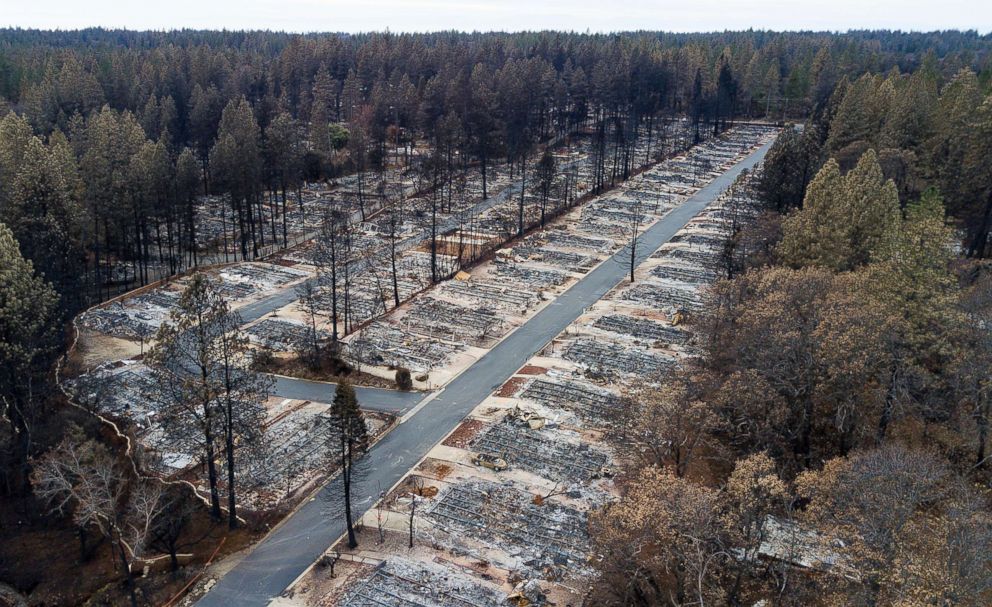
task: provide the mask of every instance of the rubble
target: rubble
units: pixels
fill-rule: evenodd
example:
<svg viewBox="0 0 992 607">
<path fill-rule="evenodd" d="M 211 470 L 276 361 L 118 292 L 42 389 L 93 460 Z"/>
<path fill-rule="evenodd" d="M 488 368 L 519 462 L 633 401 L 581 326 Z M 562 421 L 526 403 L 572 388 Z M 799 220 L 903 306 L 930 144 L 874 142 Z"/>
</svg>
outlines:
<svg viewBox="0 0 992 607">
<path fill-rule="evenodd" d="M 251 342 L 275 351 L 295 351 L 306 345 L 311 338 L 311 328 L 300 321 L 271 318 L 266 318 L 261 321 L 246 328 L 245 332 Z M 325 331 L 317 330 L 317 340 L 325 339 L 330 336 Z"/>
<path fill-rule="evenodd" d="M 76 402 L 88 407 L 101 414 L 119 418 L 129 418 L 144 428 L 150 427 L 154 413 L 154 396 L 157 390 L 152 379 L 151 370 L 143 364 L 132 362 L 112 362 L 100 366 L 66 383 Z"/>
<path fill-rule="evenodd" d="M 519 313 L 523 312 L 535 305 L 539 299 L 533 291 L 520 290 L 495 281 L 475 280 L 462 281 L 458 279 L 444 283 L 437 291 L 441 294 L 467 298 L 481 306 L 497 307 Z"/>
<path fill-rule="evenodd" d="M 511 467 L 523 469 L 553 481 L 566 483 L 587 482 L 604 474 L 609 458 L 606 454 L 581 442 L 567 440 L 557 432 L 533 429 L 525 423 L 521 424 L 507 418 L 486 428 L 472 443 L 472 448 L 478 453 L 504 459 Z"/>
<path fill-rule="evenodd" d="M 518 567 L 535 573 L 545 578 L 559 570 L 574 574 L 582 570 L 587 557 L 589 537 L 586 514 L 571 507 L 548 501 L 536 505 L 533 494 L 521 490 L 510 484 L 502 484 L 479 480 L 475 480 L 447 486 L 425 509 L 424 516 L 433 523 L 435 529 L 444 532 L 452 542 L 460 544 L 460 538 L 465 537 L 504 551 Z"/>
<path fill-rule="evenodd" d="M 103 334 L 130 339 L 148 339 L 152 337 L 178 303 L 179 293 L 174 291 L 158 289 L 124 300 L 118 300 L 90 310 L 80 316 L 79 321 L 82 326 Z"/>
<path fill-rule="evenodd" d="M 451 339 L 465 339 L 476 342 L 485 342 L 500 336 L 505 332 L 506 324 L 502 316 L 493 310 L 482 307 L 470 308 L 431 297 L 423 297 L 414 301 L 412 307 L 403 318 L 405 325 L 413 331 L 430 337 L 441 336 Z"/>
<path fill-rule="evenodd" d="M 444 365 L 452 355 L 464 349 L 464 344 L 429 338 L 406 331 L 386 322 L 376 321 L 364 329 L 348 343 L 348 352 L 350 356 L 362 363 L 393 368 L 404 367 L 416 372 L 427 372 Z"/>
<path fill-rule="evenodd" d="M 507 605 L 504 594 L 450 568 L 433 563 L 411 561 L 400 557 L 390 557 L 351 587 L 339 604 L 343 607 L 493 607 Z"/>
<path fill-rule="evenodd" d="M 654 257 L 661 258 L 668 258 L 682 261 L 691 264 L 700 266 L 712 272 L 718 272 L 722 263 L 719 256 L 708 250 L 697 248 L 688 248 L 680 247 L 664 249 L 654 254 Z"/>
<path fill-rule="evenodd" d="M 586 255 L 546 248 L 526 247 L 518 247 L 513 249 L 513 253 L 529 261 L 533 261 L 550 265 L 572 272 L 583 274 L 589 272 L 599 259 Z"/>
<path fill-rule="evenodd" d="M 666 324 L 641 318 L 618 314 L 599 317 L 592 325 L 597 328 L 614 333 L 626 335 L 640 339 L 671 344 L 684 344 L 688 341 L 689 337 L 685 330 Z"/>
<path fill-rule="evenodd" d="M 674 359 L 660 354 L 654 354 L 639 348 L 608 343 L 590 339 L 579 339 L 568 345 L 563 354 L 565 359 L 576 363 L 594 374 L 619 375 L 637 375 L 643 377 L 655 377 L 674 365 Z"/>
<path fill-rule="evenodd" d="M 254 295 L 271 292 L 292 282 L 297 281 L 309 276 L 307 272 L 297 269 L 256 262 L 245 262 L 222 268 L 214 279 L 215 286 L 232 304 Z"/>
<path fill-rule="evenodd" d="M 629 301 L 646 304 L 655 309 L 664 310 L 679 310 L 695 312 L 701 310 L 704 304 L 703 297 L 697 290 L 646 282 L 642 282 L 634 285 L 623 292 L 622 298 Z"/>
<path fill-rule="evenodd" d="M 563 272 L 554 270 L 542 269 L 515 263 L 497 261 L 494 265 L 496 277 L 509 278 L 535 288 L 545 289 L 564 284 L 569 277 Z"/>
<path fill-rule="evenodd" d="M 616 394 L 589 384 L 576 381 L 551 381 L 537 377 L 521 392 L 521 398 L 553 407 L 565 408 L 594 423 L 603 423 L 614 417 L 620 405 L 620 399 Z"/>
<path fill-rule="evenodd" d="M 552 230 L 547 237 L 547 244 L 557 248 L 587 250 L 597 253 L 606 253 L 615 247 L 615 242 L 610 239 L 586 236 L 576 234 L 559 230 Z"/>
<path fill-rule="evenodd" d="M 668 281 L 688 283 L 695 286 L 713 282 L 719 277 L 718 273 L 708 268 L 666 261 L 663 265 L 659 265 L 650 269 L 649 274 L 653 277 Z"/>
</svg>

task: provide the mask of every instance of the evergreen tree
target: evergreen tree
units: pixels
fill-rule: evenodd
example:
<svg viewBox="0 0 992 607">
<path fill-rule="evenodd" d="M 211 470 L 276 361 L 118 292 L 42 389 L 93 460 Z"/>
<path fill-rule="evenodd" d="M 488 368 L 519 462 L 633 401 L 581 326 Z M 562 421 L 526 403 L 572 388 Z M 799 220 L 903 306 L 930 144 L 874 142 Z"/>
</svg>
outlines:
<svg viewBox="0 0 992 607">
<path fill-rule="evenodd" d="M 235 491 L 237 463 L 235 448 L 247 455 L 262 449 L 261 429 L 265 414 L 262 404 L 267 396 L 270 383 L 251 370 L 246 339 L 240 330 L 243 321 L 230 308 L 206 276 L 196 273 L 183 292 L 167 323 L 163 323 L 155 337 L 155 344 L 146 357 L 156 382 L 155 397 L 161 400 L 160 424 L 168 437 L 189 452 L 200 454 L 206 467 L 212 517 L 221 519 L 219 474 L 217 468 L 218 455 L 223 452 L 227 470 L 229 523 L 232 528 L 237 525 Z"/>
<path fill-rule="evenodd" d="M 358 545 L 354 529 L 351 505 L 351 494 L 354 477 L 354 461 L 368 448 L 369 436 L 363 413 L 360 409 L 354 389 L 349 382 L 343 381 L 337 385 L 329 416 L 329 422 L 331 430 L 329 437 L 330 447 L 338 460 L 344 493 L 343 497 L 349 547 L 354 549 Z"/>
<path fill-rule="evenodd" d="M 313 85 L 311 96 L 309 139 L 313 150 L 321 156 L 325 162 L 329 161 L 331 153 L 334 149 L 330 137 L 331 109 L 334 102 L 334 84 L 326 66 L 322 65 L 317 72 Z"/>
<path fill-rule="evenodd" d="M 817 266 L 840 270 L 850 270 L 868 263 L 898 225 L 899 209 L 898 194 L 893 181 L 884 179 L 875 153 L 869 149 L 851 172 L 842 176 L 835 160 L 829 160 L 810 183 L 802 208 L 785 219 L 779 253 L 785 263 L 794 267 Z"/>
<path fill-rule="evenodd" d="M 251 246 L 251 257 L 257 257 L 260 244 L 264 246 L 264 233 L 261 222 L 261 194 L 260 189 L 262 164 L 260 130 L 250 105 L 244 97 L 237 101 L 233 100 L 224 108 L 218 131 L 218 138 L 210 153 L 210 166 L 212 177 L 229 196 L 233 212 L 236 216 L 242 259 L 249 259 L 249 242 Z"/>
<path fill-rule="evenodd" d="M 77 198 L 79 191 L 74 158 L 69 154 L 58 154 L 59 147 L 49 150 L 37 137 L 32 137 L 26 146 L 20 165 L 11 182 L 11 199 L 4 212 L 8 225 L 21 245 L 22 254 L 32 261 L 39 274 L 54 285 L 62 296 L 64 309 L 73 313 L 82 306 L 80 289 L 85 261 L 81 231 L 89 222 Z"/>
<path fill-rule="evenodd" d="M 287 189 L 295 186 L 299 183 L 303 157 L 299 124 L 287 113 L 280 112 L 266 130 L 267 158 L 273 177 L 272 188 L 281 191 L 283 245 L 288 245 L 287 208 Z"/>
<path fill-rule="evenodd" d="M 32 428 L 44 413 L 44 404 L 50 387 L 50 371 L 58 355 L 58 333 L 59 317 L 56 294 L 50 285 L 35 273 L 32 263 L 21 256 L 17 242 L 9 228 L 0 222 L 0 406 L 1 418 L 8 424 L 16 443 L 14 457 L 15 468 L 14 483 L 6 476 L 7 470 L 0 470 L 5 476 L 3 487 L 9 491 L 20 474 L 20 480 L 26 481 L 26 467 L 32 448 Z"/>
<path fill-rule="evenodd" d="M 778 213 L 784 213 L 794 208 L 801 206 L 809 184 L 819 169 L 822 163 L 818 132 L 815 125 L 809 124 L 800 132 L 793 128 L 788 128 L 779 135 L 766 155 L 757 185 L 758 192 L 764 204 L 770 209 Z"/>
<path fill-rule="evenodd" d="M 184 236 L 181 240 L 181 250 L 187 252 L 190 258 L 184 266 L 196 266 L 198 262 L 198 252 L 199 246 L 196 227 L 196 221 L 195 204 L 201 181 L 201 169 L 193 151 L 189 148 L 184 148 L 180 153 L 176 162 L 176 190 L 175 194 L 181 209 L 182 220 L 185 227 L 183 231 Z"/>
<path fill-rule="evenodd" d="M 884 115 L 879 94 L 880 82 L 878 77 L 871 74 L 865 74 L 852 84 L 843 96 L 830 124 L 827 146 L 831 153 L 836 153 L 848 146 L 856 143 L 874 141 L 879 134 Z"/>
</svg>

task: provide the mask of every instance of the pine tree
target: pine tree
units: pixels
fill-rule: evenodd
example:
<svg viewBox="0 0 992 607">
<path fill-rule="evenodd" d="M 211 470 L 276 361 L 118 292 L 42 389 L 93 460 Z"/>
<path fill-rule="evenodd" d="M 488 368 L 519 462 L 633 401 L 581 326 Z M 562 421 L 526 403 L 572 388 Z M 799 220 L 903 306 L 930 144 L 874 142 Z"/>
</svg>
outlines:
<svg viewBox="0 0 992 607">
<path fill-rule="evenodd" d="M 848 219 L 848 232 L 847 237 L 851 253 L 849 265 L 854 267 L 871 262 L 885 241 L 898 227 L 900 218 L 898 192 L 892 180 L 885 179 L 876 154 L 872 149 L 863 154 L 856 167 L 844 177 L 843 201 L 846 205 L 845 214 Z"/>
<path fill-rule="evenodd" d="M 160 422 L 167 435 L 181 447 L 200 454 L 207 469 L 212 517 L 221 518 L 219 479 L 217 467 L 218 451 L 224 453 L 228 476 L 229 523 L 233 528 L 237 522 L 234 484 L 236 473 L 236 447 L 248 453 L 261 448 L 261 427 L 265 414 L 263 406 L 270 384 L 250 369 L 246 339 L 240 330 L 242 323 L 239 316 L 229 310 L 227 303 L 205 276 L 199 273 L 194 275 L 168 319 L 160 328 L 147 358 L 157 386 L 154 397 L 161 400 Z"/>
<path fill-rule="evenodd" d="M 860 142 L 873 142 L 879 133 L 883 115 L 878 93 L 880 86 L 879 78 L 870 74 L 866 74 L 849 86 L 831 121 L 827 145 L 830 152 L 835 153 L 852 144 Z"/>
<path fill-rule="evenodd" d="M 329 414 L 329 420 L 331 431 L 329 436 L 330 446 L 339 460 L 344 496 L 344 505 L 349 547 L 354 549 L 358 545 L 354 529 L 351 505 L 351 493 L 354 476 L 354 460 L 367 449 L 369 441 L 368 432 L 363 413 L 360 409 L 354 389 L 348 381 L 342 381 L 337 387 Z"/>
<path fill-rule="evenodd" d="M 819 169 L 822 161 L 822 154 L 817 126 L 811 124 L 806 126 L 801 133 L 792 128 L 785 129 L 776 139 L 766 156 L 757 184 L 758 192 L 762 200 L 769 209 L 779 213 L 785 213 L 794 208 L 801 206 L 809 183 Z"/>
<path fill-rule="evenodd" d="M 17 243 L 11 230 L 0 222 L 0 418 L 8 424 L 17 444 L 15 458 L 16 471 L 14 477 L 24 472 L 32 446 L 32 427 L 43 413 L 43 404 L 49 384 L 49 372 L 58 355 L 57 344 L 59 317 L 56 294 L 49 284 L 36 275 L 32 263 L 21 256 Z M 6 478 L 3 487 L 10 488 L 13 484 Z M 0 470 L 6 476 L 7 470 Z"/>
<path fill-rule="evenodd" d="M 334 98 L 334 83 L 326 66 L 322 64 L 317 73 L 312 87 L 309 136 L 312 149 L 320 155 L 325 161 L 329 161 L 333 147 L 330 140 L 329 126 L 331 122 L 331 108 Z"/>
<path fill-rule="evenodd" d="M 10 190 L 15 177 L 21 166 L 26 149 L 33 136 L 31 126 L 25 118 L 13 112 L 9 112 L 0 122 L 0 216 L 6 217 L 8 212 L 6 207 L 12 194 Z"/>
<path fill-rule="evenodd" d="M 196 225 L 195 204 L 201 181 L 201 169 L 193 151 L 189 148 L 183 148 L 178 157 L 176 163 L 175 194 L 181 208 L 182 220 L 185 226 L 180 246 L 181 250 L 187 252 L 190 258 L 186 266 L 196 266 L 198 262 L 198 243 Z"/>
<path fill-rule="evenodd" d="M 938 99 L 936 76 L 932 71 L 921 69 L 897 85 L 890 112 L 885 114 L 885 123 L 880 139 L 884 146 L 893 148 L 915 150 L 931 137 L 934 126 L 935 111 Z"/>
<path fill-rule="evenodd" d="M 962 178 L 962 189 L 968 193 L 965 209 L 958 215 L 966 221 L 969 227 L 968 234 L 969 241 L 967 251 L 969 256 L 983 258 L 989 256 L 989 234 L 992 229 L 992 154 L 992 95 L 989 95 L 975 113 L 967 143 L 967 149 L 963 157 Z"/>
<path fill-rule="evenodd" d="M 19 168 L 11 181 L 11 197 L 4 214 L 9 226 L 21 244 L 22 254 L 33 262 L 35 269 L 47 280 L 51 282 L 62 296 L 65 310 L 73 312 L 80 308 L 82 299 L 80 289 L 84 263 L 84 256 L 81 229 L 89 222 L 78 200 L 79 191 L 74 159 L 66 149 L 56 147 L 50 150 L 36 137 L 32 137 L 25 148 Z"/>
<path fill-rule="evenodd" d="M 786 218 L 783 224 L 783 237 L 778 252 L 785 263 L 794 267 L 817 266 L 841 271 L 850 270 L 868 263 L 898 225 L 899 215 L 898 195 L 894 182 L 884 179 L 874 151 L 870 150 L 862 156 L 855 168 L 846 175 L 842 176 L 837 162 L 832 159 L 820 170 L 808 187 L 803 207 Z"/>
<path fill-rule="evenodd" d="M 783 237 L 777 252 L 783 261 L 794 266 L 816 265 L 830 267 L 841 267 L 848 254 L 844 230 L 846 225 L 838 195 L 842 188 L 843 179 L 836 161 L 831 158 L 816 175 L 808 186 L 802 207 L 787 217 L 783 223 Z"/>
<path fill-rule="evenodd" d="M 236 216 L 242 259 L 249 259 L 249 241 L 251 246 L 251 257 L 257 257 L 260 243 L 264 246 L 264 232 L 262 221 L 260 188 L 262 164 L 260 130 L 250 105 L 244 97 L 239 100 L 231 100 L 224 109 L 219 126 L 217 142 L 210 151 L 210 168 L 213 179 L 229 194 L 233 212 Z"/>
<path fill-rule="evenodd" d="M 288 113 L 280 112 L 266 130 L 268 161 L 274 180 L 274 186 L 281 192 L 283 245 L 288 247 L 287 206 L 287 189 L 296 185 L 299 181 L 302 164 L 303 150 L 301 144 L 300 126 Z"/>
</svg>

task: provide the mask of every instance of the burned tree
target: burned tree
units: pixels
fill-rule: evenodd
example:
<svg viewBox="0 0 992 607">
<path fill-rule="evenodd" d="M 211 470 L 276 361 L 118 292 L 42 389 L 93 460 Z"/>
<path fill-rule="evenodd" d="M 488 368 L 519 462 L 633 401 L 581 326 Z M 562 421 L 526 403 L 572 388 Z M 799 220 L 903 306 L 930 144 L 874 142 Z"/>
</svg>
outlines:
<svg viewBox="0 0 992 607">
<path fill-rule="evenodd" d="M 338 275 L 341 264 L 347 263 L 345 256 L 342 236 L 347 230 L 347 219 L 340 211 L 332 210 L 324 215 L 316 244 L 317 248 L 318 282 L 321 286 L 330 290 L 331 304 L 332 342 L 336 345 L 340 335 L 338 328 L 339 280 Z"/>
<path fill-rule="evenodd" d="M 711 432 L 717 427 L 717 418 L 706 403 L 702 402 L 691 378 L 683 374 L 678 374 L 659 389 L 642 390 L 628 395 L 627 406 L 623 416 L 629 423 L 624 441 L 633 446 L 640 464 L 646 466 L 671 466 L 677 477 L 684 477 L 697 452 L 706 446 Z"/>
<path fill-rule="evenodd" d="M 413 489 L 410 494 L 410 500 L 408 524 L 408 530 L 409 534 L 408 541 L 408 547 L 412 549 L 414 547 L 415 529 L 415 522 L 418 500 L 422 499 L 424 488 L 424 480 L 418 477 L 413 479 Z"/>
<path fill-rule="evenodd" d="M 620 229 L 623 236 L 628 239 L 628 244 L 627 248 L 629 251 L 628 261 L 629 277 L 630 283 L 635 283 L 635 272 L 637 265 L 637 249 L 638 239 L 644 223 L 648 220 L 646 213 L 644 203 L 638 198 L 634 203 L 629 206 L 625 223 Z"/>
<path fill-rule="evenodd" d="M 388 188 L 385 213 L 386 217 L 387 236 L 389 243 L 390 266 L 392 293 L 395 307 L 400 306 L 400 299 L 398 283 L 397 258 L 397 243 L 403 222 L 402 191 L 397 192 L 395 196 L 390 195 Z"/>
<path fill-rule="evenodd" d="M 301 344 L 300 357 L 312 368 L 317 368 L 320 363 L 320 351 L 319 334 L 316 324 L 319 302 L 319 292 L 314 280 L 308 279 L 299 285 L 295 291 L 298 298 L 298 302 L 307 319 L 306 330 L 307 339 L 305 344 Z"/>
<path fill-rule="evenodd" d="M 259 457 L 264 453 L 263 430 L 266 414 L 263 402 L 268 398 L 273 382 L 271 378 L 256 371 L 252 362 L 253 355 L 249 349 L 247 336 L 241 330 L 242 321 L 240 315 L 228 311 L 225 302 L 217 319 L 219 333 L 214 345 L 217 361 L 220 385 L 221 417 L 224 436 L 224 449 L 227 472 L 228 518 L 229 528 L 237 528 L 235 477 L 240 462 Z"/>
<path fill-rule="evenodd" d="M 235 445 L 244 448 L 246 453 L 260 445 L 261 426 L 265 413 L 261 403 L 267 397 L 269 382 L 252 370 L 246 339 L 240 330 L 240 316 L 230 311 L 226 302 L 205 276 L 197 273 L 179 299 L 178 305 L 170 315 L 170 322 L 162 324 L 147 360 L 155 381 L 154 398 L 161 402 L 160 423 L 167 436 L 179 446 L 202 456 L 207 471 L 212 517 L 221 518 L 219 479 L 217 467 L 218 451 L 224 453 L 227 466 L 229 525 L 236 526 L 234 481 L 236 476 Z"/>
<path fill-rule="evenodd" d="M 179 570 L 179 550 L 194 546 L 206 538 L 211 531 L 207 530 L 201 537 L 184 538 L 194 517 L 203 507 L 202 502 L 195 496 L 188 484 L 180 482 L 167 485 L 164 489 L 162 498 L 163 506 L 161 515 L 155 519 L 151 531 L 150 546 L 169 555 L 171 573 L 176 574 Z"/>
</svg>

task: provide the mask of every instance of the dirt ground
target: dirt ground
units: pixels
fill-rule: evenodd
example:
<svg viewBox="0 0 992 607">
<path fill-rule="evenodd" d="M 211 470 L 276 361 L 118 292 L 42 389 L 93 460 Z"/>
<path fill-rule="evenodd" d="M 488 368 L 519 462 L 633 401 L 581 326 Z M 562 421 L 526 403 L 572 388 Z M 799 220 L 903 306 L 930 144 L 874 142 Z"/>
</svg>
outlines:
<svg viewBox="0 0 992 607">
<path fill-rule="evenodd" d="M 32 607 L 59 605 L 128 605 L 129 600 L 119 565 L 113 558 L 109 543 L 91 531 L 87 537 L 88 546 L 84 557 L 77 529 L 67 520 L 43 514 L 44 508 L 31 497 L 18 499 L 0 498 L 0 580 L 20 592 Z M 194 555 L 192 562 L 175 573 L 165 572 L 137 578 L 139 605 L 161 605 L 178 593 L 188 581 L 198 574 L 209 557 L 220 547 L 217 558 L 240 550 L 259 537 L 261 533 L 245 527 L 231 533 L 224 522 L 214 523 L 204 512 L 191 523 L 182 542 L 188 545 L 180 550 Z"/>
<path fill-rule="evenodd" d="M 138 356 L 149 349 L 151 343 L 146 341 L 143 345 L 139 342 L 101 334 L 81 328 L 77 346 L 72 355 L 73 361 L 85 370 L 110 360 L 122 360 Z"/>
<path fill-rule="evenodd" d="M 512 397 L 516 395 L 527 380 L 522 377 L 512 377 L 502 385 L 495 395 L 499 397 Z"/>
<path fill-rule="evenodd" d="M 526 365 L 519 370 L 518 374 L 523 375 L 538 375 L 545 374 L 548 369 L 543 367 L 532 365 Z"/>
<path fill-rule="evenodd" d="M 482 420 L 468 419 L 459 425 L 442 443 L 442 445 L 459 448 L 467 448 L 469 444 L 475 437 L 485 424 Z"/>
</svg>

